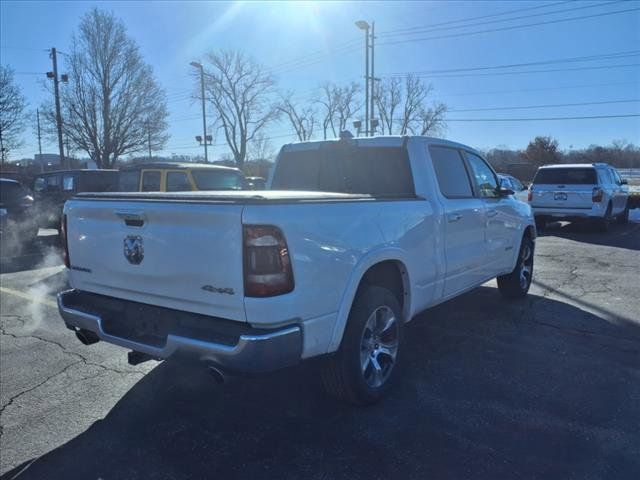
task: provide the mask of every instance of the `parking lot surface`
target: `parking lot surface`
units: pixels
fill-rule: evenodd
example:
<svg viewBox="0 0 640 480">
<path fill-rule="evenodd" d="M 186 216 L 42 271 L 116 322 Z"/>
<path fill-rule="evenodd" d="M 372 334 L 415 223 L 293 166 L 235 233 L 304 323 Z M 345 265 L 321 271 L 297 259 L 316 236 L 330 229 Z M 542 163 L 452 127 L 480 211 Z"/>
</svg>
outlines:
<svg viewBox="0 0 640 480">
<path fill-rule="evenodd" d="M 201 368 L 177 360 L 128 366 L 125 350 L 102 342 L 86 348 L 63 325 L 56 310 L 54 294 L 66 286 L 55 237 L 43 235 L 19 256 L 2 257 L 0 345 L 0 473 L 3 478 L 79 479 L 274 478 L 318 479 L 389 478 L 513 478 L 640 479 L 640 222 L 598 234 L 570 224 L 551 224 L 537 242 L 533 290 L 524 302 L 502 301 L 494 281 L 418 316 L 406 329 L 401 378 L 380 404 L 358 409 L 330 399 L 321 391 L 316 364 L 310 363 L 258 378 L 232 378 L 221 386 Z"/>
</svg>

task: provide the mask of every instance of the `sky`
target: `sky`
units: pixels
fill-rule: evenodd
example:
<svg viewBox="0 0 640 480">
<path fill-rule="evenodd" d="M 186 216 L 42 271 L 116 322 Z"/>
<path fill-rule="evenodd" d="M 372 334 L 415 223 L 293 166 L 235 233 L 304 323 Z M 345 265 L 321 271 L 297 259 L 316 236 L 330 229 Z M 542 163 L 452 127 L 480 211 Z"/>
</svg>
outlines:
<svg viewBox="0 0 640 480">
<path fill-rule="evenodd" d="M 551 135 L 559 141 L 561 149 L 574 149 L 621 140 L 640 144 L 640 1 L 490 1 L 270 2 L 147 2 L 125 1 L 21 2 L 1 0 L 0 7 L 0 62 L 16 71 L 16 79 L 33 112 L 50 94 L 41 86 L 51 65 L 47 49 L 53 47 L 67 52 L 82 15 L 94 7 L 110 11 L 122 20 L 168 97 L 170 139 L 162 155 L 197 155 L 203 152 L 194 137 L 202 133 L 201 105 L 192 98 L 196 85 L 191 61 L 201 61 L 209 51 L 223 49 L 241 50 L 274 74 L 279 88 L 303 100 L 312 97 L 320 84 L 327 81 L 343 84 L 353 81 L 364 83 L 364 34 L 354 24 L 358 19 L 376 23 L 375 76 L 379 77 L 418 71 L 433 88 L 430 100 L 448 105 L 446 137 L 482 150 L 496 147 L 523 148 L 536 135 Z M 294 139 L 289 125 L 281 121 L 264 131 L 274 150 Z M 28 158 L 38 151 L 35 129 L 30 126 L 24 131 L 24 145 L 11 158 Z M 214 134 L 213 159 L 229 154 L 221 131 Z M 55 144 L 44 143 L 43 152 L 58 152 Z M 59 73 L 65 73 L 64 55 L 60 57 Z M 568 119 L 568 117 L 597 117 L 613 118 Z M 533 64 L 506 68 L 486 67 Z M 215 121 L 211 109 L 209 123 Z"/>
</svg>

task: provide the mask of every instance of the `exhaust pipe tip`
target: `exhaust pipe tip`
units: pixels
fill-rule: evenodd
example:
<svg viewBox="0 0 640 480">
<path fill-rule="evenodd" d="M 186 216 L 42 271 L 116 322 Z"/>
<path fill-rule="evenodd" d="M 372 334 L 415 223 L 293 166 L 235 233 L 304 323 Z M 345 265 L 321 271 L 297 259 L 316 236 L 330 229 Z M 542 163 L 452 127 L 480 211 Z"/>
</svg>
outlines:
<svg viewBox="0 0 640 480">
<path fill-rule="evenodd" d="M 98 336 L 95 333 L 88 330 L 81 329 L 77 329 L 75 332 L 77 338 L 85 345 L 91 345 L 99 342 L 100 340 Z"/>
<path fill-rule="evenodd" d="M 213 365 L 207 365 L 207 370 L 213 379 L 216 384 L 221 385 L 225 383 L 225 376 L 223 372 L 217 367 Z"/>
</svg>

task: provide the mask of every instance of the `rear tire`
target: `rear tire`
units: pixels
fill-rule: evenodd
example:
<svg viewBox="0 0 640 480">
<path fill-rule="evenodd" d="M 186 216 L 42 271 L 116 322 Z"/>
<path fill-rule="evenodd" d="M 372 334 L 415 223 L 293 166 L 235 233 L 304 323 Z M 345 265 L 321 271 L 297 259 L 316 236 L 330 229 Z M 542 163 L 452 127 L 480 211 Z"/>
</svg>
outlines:
<svg viewBox="0 0 640 480">
<path fill-rule="evenodd" d="M 358 405 L 366 405 L 376 403 L 387 390 L 395 377 L 402 336 L 402 310 L 394 294 L 386 288 L 366 285 L 361 287 L 352 307 L 339 350 L 324 360 L 321 373 L 323 384 L 328 393 L 344 401 Z"/>
<path fill-rule="evenodd" d="M 605 233 L 609 231 L 612 218 L 611 214 L 612 212 L 612 207 L 611 203 L 609 203 L 606 210 L 605 215 L 601 218 L 595 220 L 595 224 L 597 231 L 602 232 L 600 233 Z"/>
<path fill-rule="evenodd" d="M 629 208 L 628 201 L 623 212 L 618 216 L 616 220 L 618 224 L 626 225 L 629 221 Z"/>
<path fill-rule="evenodd" d="M 536 229 L 538 232 L 542 232 L 546 226 L 547 221 L 546 218 L 542 217 L 535 217 L 535 221 Z"/>
<path fill-rule="evenodd" d="M 517 299 L 524 298 L 528 292 L 532 281 L 534 252 L 534 243 L 528 234 L 525 234 L 522 240 L 515 268 L 511 273 L 497 277 L 498 288 L 500 292 L 505 298 L 512 299 Z"/>
</svg>

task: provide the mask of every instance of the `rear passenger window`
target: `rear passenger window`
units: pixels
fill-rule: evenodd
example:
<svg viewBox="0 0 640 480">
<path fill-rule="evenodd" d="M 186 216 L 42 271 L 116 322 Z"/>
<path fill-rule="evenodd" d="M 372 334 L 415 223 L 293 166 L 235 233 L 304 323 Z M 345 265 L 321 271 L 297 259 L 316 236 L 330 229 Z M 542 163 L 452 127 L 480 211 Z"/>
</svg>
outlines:
<svg viewBox="0 0 640 480">
<path fill-rule="evenodd" d="M 142 191 L 147 192 L 156 192 L 160 191 L 160 179 L 161 173 L 158 171 L 148 171 L 143 173 L 142 187 Z"/>
<path fill-rule="evenodd" d="M 191 191 L 191 186 L 188 180 L 185 172 L 168 172 L 166 182 L 166 189 L 168 192 Z"/>
<path fill-rule="evenodd" d="M 434 146 L 430 146 L 429 149 L 441 193 L 448 198 L 468 198 L 473 196 L 471 185 L 463 160 L 459 151 L 453 148 Z"/>
</svg>

